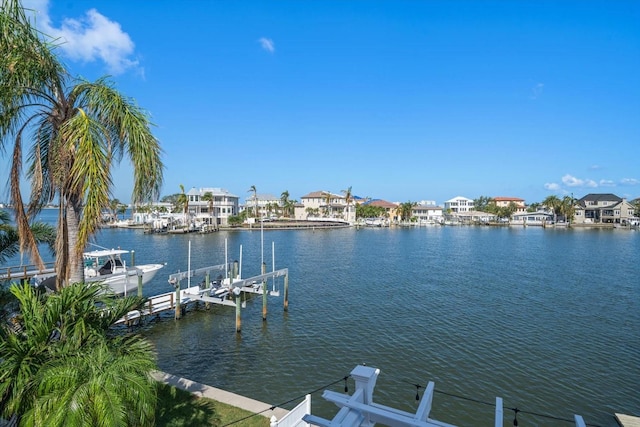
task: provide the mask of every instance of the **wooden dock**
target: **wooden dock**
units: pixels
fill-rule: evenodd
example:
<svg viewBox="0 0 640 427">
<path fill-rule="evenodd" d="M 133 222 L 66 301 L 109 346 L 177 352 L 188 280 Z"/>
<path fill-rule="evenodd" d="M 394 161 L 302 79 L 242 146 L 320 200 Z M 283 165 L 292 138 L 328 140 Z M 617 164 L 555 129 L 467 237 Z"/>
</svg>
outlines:
<svg viewBox="0 0 640 427">
<path fill-rule="evenodd" d="M 30 265 L 7 267 L 0 267 L 0 282 L 4 281 L 29 279 L 35 276 L 43 274 L 48 275 L 55 273 L 55 262 L 44 263 L 44 269 L 41 269 L 34 265 Z"/>
<path fill-rule="evenodd" d="M 615 412 L 615 416 L 616 420 L 621 427 L 640 427 L 640 417 L 633 416 L 616 413 Z"/>
</svg>

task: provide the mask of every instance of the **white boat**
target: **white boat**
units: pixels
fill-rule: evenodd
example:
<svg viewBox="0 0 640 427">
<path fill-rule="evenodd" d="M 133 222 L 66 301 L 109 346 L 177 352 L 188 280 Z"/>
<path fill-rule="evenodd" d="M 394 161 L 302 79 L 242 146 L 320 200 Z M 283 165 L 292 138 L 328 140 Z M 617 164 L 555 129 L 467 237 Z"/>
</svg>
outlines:
<svg viewBox="0 0 640 427">
<path fill-rule="evenodd" d="M 164 265 L 162 264 L 147 264 L 132 266 L 127 266 L 125 261 L 122 255 L 129 254 L 129 250 L 115 249 L 101 249 L 83 253 L 85 283 L 96 283 L 100 282 L 105 284 L 117 295 L 125 295 L 137 292 L 138 284 L 138 276 L 142 276 L 142 285 L 147 284 Z M 45 277 L 35 277 L 37 286 L 45 286 L 51 289 L 55 289 L 55 275 L 50 275 Z"/>
<path fill-rule="evenodd" d="M 83 253 L 85 282 L 89 283 L 94 282 L 102 282 L 108 285 L 115 294 L 121 295 L 137 291 L 138 283 L 138 275 L 142 275 L 142 286 L 148 283 L 163 266 L 163 264 L 145 264 L 128 267 L 125 260 L 122 257 L 130 252 L 128 250 L 116 249 L 102 249 Z"/>
</svg>

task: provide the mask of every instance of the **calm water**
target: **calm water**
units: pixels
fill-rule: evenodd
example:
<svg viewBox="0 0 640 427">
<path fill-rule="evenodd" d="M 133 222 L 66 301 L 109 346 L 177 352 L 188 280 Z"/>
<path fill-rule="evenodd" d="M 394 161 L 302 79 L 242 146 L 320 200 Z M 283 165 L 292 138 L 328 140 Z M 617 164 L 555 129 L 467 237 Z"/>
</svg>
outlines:
<svg viewBox="0 0 640 427">
<path fill-rule="evenodd" d="M 356 364 L 365 363 L 382 369 L 374 395 L 377 402 L 413 412 L 417 407 L 414 383 L 436 382 L 436 390 L 494 403 L 496 395 L 503 397 L 505 406 L 571 420 L 576 412 L 592 425 L 615 426 L 613 412 L 640 415 L 640 232 L 622 230 L 557 230 L 534 228 L 437 227 L 413 229 L 357 229 L 302 231 L 272 231 L 264 233 L 264 258 L 271 269 L 271 244 L 275 244 L 276 268 L 290 268 L 289 313 L 282 311 L 282 298 L 270 297 L 268 322 L 261 321 L 261 298 L 249 301 L 243 313 L 242 335 L 235 334 L 235 310 L 225 307 L 188 313 L 182 320 L 165 319 L 148 323 L 141 331 L 157 346 L 159 369 L 273 404 L 280 404 L 345 377 Z M 136 263 L 167 262 L 166 268 L 144 289 L 147 294 L 171 291 L 167 275 L 187 268 L 188 244 L 191 240 L 192 268 L 224 263 L 224 240 L 228 240 L 229 260 L 239 259 L 239 248 L 243 247 L 243 277 L 259 274 L 261 254 L 261 232 L 223 232 L 205 235 L 170 236 L 144 235 L 141 230 L 104 229 L 97 238 L 99 245 L 136 249 Z M 493 408 L 436 392 L 432 413 L 433 418 L 462 425 L 492 425 Z M 565 426 L 570 424 L 520 413 L 519 426 Z M 318 392 L 313 395 L 313 413 L 330 418 L 337 408 L 326 403 Z M 505 409 L 505 425 L 510 425 L 514 413 Z M 330 388 L 343 391 L 343 382 Z"/>
</svg>

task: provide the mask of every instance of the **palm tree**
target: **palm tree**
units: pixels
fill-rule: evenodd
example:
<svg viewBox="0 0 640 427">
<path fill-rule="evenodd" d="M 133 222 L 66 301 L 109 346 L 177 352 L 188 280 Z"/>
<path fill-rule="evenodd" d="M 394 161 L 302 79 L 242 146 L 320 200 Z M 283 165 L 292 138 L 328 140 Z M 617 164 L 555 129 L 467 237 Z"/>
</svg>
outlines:
<svg viewBox="0 0 640 427">
<path fill-rule="evenodd" d="M 561 213 L 565 218 L 565 220 L 570 224 L 573 218 L 575 211 L 575 206 L 576 200 L 571 196 L 564 196 L 559 205 L 559 209 Z"/>
<path fill-rule="evenodd" d="M 281 198 L 280 198 L 282 205 L 283 209 L 283 213 L 285 217 L 289 217 L 289 204 L 290 200 L 289 199 L 290 195 L 287 189 L 281 193 Z"/>
<path fill-rule="evenodd" d="M 0 210 L 0 264 L 4 264 L 9 258 L 19 254 L 19 237 L 18 232 L 15 227 L 10 224 L 10 218 L 8 212 Z M 55 254 L 55 228 L 48 224 L 41 222 L 36 222 L 31 225 L 31 231 L 37 244 L 43 243 L 48 245 L 51 251 Z"/>
<path fill-rule="evenodd" d="M 0 328 L 0 406 L 4 417 L 18 416 L 27 425 L 153 425 L 155 402 L 155 386 L 148 373 L 155 368 L 155 358 L 151 345 L 139 336 L 118 336 L 109 332 L 109 328 L 128 311 L 142 304 L 142 299 L 135 296 L 115 299 L 103 285 L 86 286 L 80 282 L 64 287 L 56 294 L 41 294 L 29 284 L 11 286 L 10 290 L 20 303 L 19 333 Z"/>
<path fill-rule="evenodd" d="M 554 217 L 554 223 L 557 222 L 557 216 L 561 201 L 557 196 L 553 195 L 551 195 L 544 199 L 542 203 L 543 205 L 552 210 Z"/>
<path fill-rule="evenodd" d="M 248 191 L 249 192 L 253 192 L 254 212 L 254 217 L 258 218 L 258 207 L 257 190 L 255 185 L 252 185 Z"/>
<path fill-rule="evenodd" d="M 177 209 L 182 209 L 183 213 L 183 217 L 184 225 L 186 226 L 188 221 L 187 220 L 188 208 L 189 210 L 188 196 L 186 195 L 184 186 L 180 183 L 179 185 L 181 191 L 177 196 L 175 204 Z"/>
<path fill-rule="evenodd" d="M 347 218 L 345 219 L 349 220 L 350 206 L 351 203 L 353 198 L 352 195 L 352 186 L 350 186 L 345 190 L 341 190 L 341 191 L 344 195 L 347 208 Z"/>
<path fill-rule="evenodd" d="M 72 79 L 51 51 L 52 47 L 32 26 L 18 0 L 4 0 L 0 12 L 0 108 L 0 149 L 11 142 L 13 146 L 10 180 L 11 201 L 15 209 L 21 251 L 28 251 L 37 265 L 43 266 L 37 243 L 29 227 L 29 220 L 46 204 L 56 200 L 59 205 L 56 247 L 57 287 L 84 280 L 82 253 L 90 237 L 98 230 L 102 210 L 108 206 L 112 182 L 111 168 L 126 155 L 132 162 L 134 173 L 133 204 L 157 197 L 162 182 L 161 148 L 152 133 L 148 114 L 128 98 L 119 93 L 105 77 L 94 82 Z M 28 160 L 26 173 L 31 182 L 31 194 L 26 211 L 21 193 L 24 155 Z M 30 152 L 23 153 L 23 142 L 29 142 Z"/>
<path fill-rule="evenodd" d="M 214 223 L 214 218 L 213 207 L 214 197 L 212 193 L 208 191 L 203 194 L 201 200 L 209 202 L 208 203 L 208 209 L 209 215 L 211 218 L 211 225 L 215 224 Z"/>
<path fill-rule="evenodd" d="M 332 196 L 330 192 L 323 192 L 323 196 L 325 200 L 325 215 L 328 217 L 330 213 L 331 207 L 331 198 Z"/>
</svg>

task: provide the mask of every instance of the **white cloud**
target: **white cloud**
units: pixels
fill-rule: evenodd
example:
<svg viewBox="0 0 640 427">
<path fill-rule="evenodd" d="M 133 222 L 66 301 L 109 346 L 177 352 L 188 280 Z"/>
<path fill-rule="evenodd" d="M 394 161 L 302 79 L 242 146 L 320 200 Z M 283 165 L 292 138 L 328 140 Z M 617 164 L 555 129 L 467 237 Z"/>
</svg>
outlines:
<svg viewBox="0 0 640 427">
<path fill-rule="evenodd" d="M 559 191 L 561 188 L 559 184 L 555 183 L 545 183 L 544 186 L 544 188 L 550 191 Z"/>
<path fill-rule="evenodd" d="M 531 99 L 537 99 L 542 95 L 544 87 L 544 83 L 537 83 L 532 89 L 532 94 Z"/>
<path fill-rule="evenodd" d="M 603 187 L 615 187 L 615 182 L 611 180 L 608 180 L 602 179 L 599 181 L 599 185 Z"/>
<path fill-rule="evenodd" d="M 269 52 L 270 53 L 274 53 L 275 51 L 275 46 L 273 40 L 263 37 L 258 40 L 258 41 L 263 49 Z"/>
<path fill-rule="evenodd" d="M 563 184 L 569 187 L 588 187 L 595 188 L 599 186 L 594 180 L 588 179 L 580 179 L 573 176 L 569 174 L 567 174 L 562 177 Z"/>
<path fill-rule="evenodd" d="M 103 61 L 107 66 L 109 74 L 121 74 L 130 69 L 138 68 L 138 61 L 132 58 L 135 46 L 128 34 L 123 31 L 119 23 L 112 21 L 94 9 L 87 11 L 85 16 L 78 19 L 66 18 L 58 28 L 53 25 L 48 14 L 49 0 L 28 0 L 24 2 L 25 7 L 36 11 L 37 25 L 44 33 L 56 39 L 61 51 L 72 60 L 86 62 Z"/>
<path fill-rule="evenodd" d="M 623 185 L 632 186 L 638 185 L 640 184 L 640 180 L 633 178 L 624 178 L 619 182 Z"/>
<path fill-rule="evenodd" d="M 588 168 L 591 170 L 599 170 L 603 168 L 599 165 L 596 164 L 591 166 Z"/>
<path fill-rule="evenodd" d="M 571 175 L 567 174 L 562 177 L 562 181 L 566 186 L 573 187 L 579 187 L 584 185 L 584 181 Z"/>
</svg>

